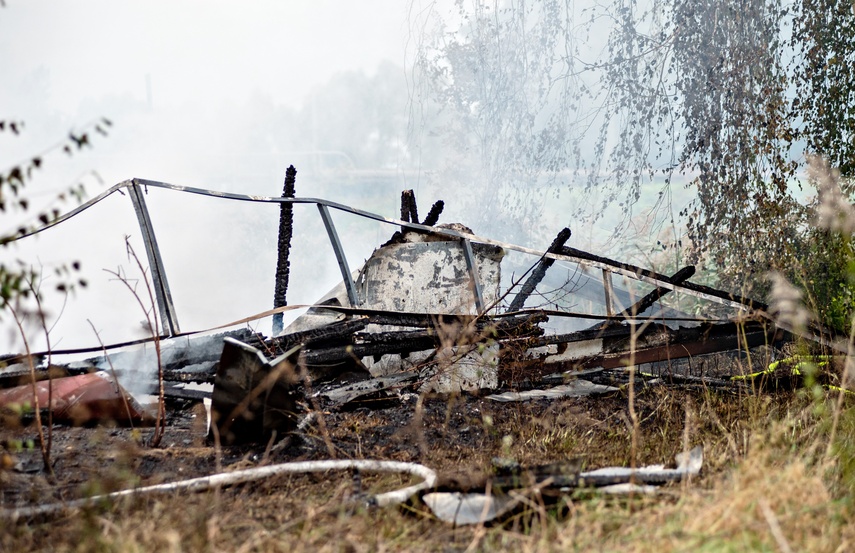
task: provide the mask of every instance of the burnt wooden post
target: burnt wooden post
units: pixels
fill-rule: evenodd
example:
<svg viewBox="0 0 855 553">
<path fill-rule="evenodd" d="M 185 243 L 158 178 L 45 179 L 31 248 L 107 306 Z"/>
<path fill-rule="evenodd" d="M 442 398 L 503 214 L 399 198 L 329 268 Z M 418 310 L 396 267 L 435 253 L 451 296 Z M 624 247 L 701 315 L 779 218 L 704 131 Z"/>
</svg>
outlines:
<svg viewBox="0 0 855 553">
<path fill-rule="evenodd" d="M 654 303 L 672 290 L 661 287 L 657 287 L 633 305 L 618 314 L 619 317 L 629 318 L 634 317 L 651 307 Z M 671 284 L 681 284 L 695 274 L 695 266 L 686 266 L 670 277 Z"/>
<path fill-rule="evenodd" d="M 418 224 L 419 222 L 416 201 L 414 191 L 411 189 L 402 191 L 401 198 L 401 218 L 403 221 Z M 402 232 L 407 230 L 402 228 Z"/>
<path fill-rule="evenodd" d="M 281 203 L 278 239 L 278 256 L 275 277 L 274 308 L 282 307 L 287 305 L 286 295 L 289 281 L 290 267 L 289 256 L 292 236 L 293 218 L 293 205 L 289 203 Z M 292 164 L 286 171 L 282 198 L 295 198 L 296 169 Z M 274 336 L 279 334 L 283 329 L 283 313 L 278 313 L 273 315 L 273 325 L 272 332 Z"/>
<path fill-rule="evenodd" d="M 442 200 L 438 200 L 438 201 L 434 203 L 427 215 L 422 224 L 426 226 L 433 226 L 437 224 L 439 217 L 442 212 L 444 208 L 444 203 Z"/>
<path fill-rule="evenodd" d="M 553 264 L 555 260 L 551 258 L 543 257 L 537 265 L 514 298 L 508 310 L 511 311 L 517 311 L 523 308 L 526 301 L 531 294 L 544 277 L 549 267 Z M 560 253 L 561 249 L 572 234 L 569 228 L 564 228 L 558 234 L 548 249 L 547 253 Z"/>
</svg>

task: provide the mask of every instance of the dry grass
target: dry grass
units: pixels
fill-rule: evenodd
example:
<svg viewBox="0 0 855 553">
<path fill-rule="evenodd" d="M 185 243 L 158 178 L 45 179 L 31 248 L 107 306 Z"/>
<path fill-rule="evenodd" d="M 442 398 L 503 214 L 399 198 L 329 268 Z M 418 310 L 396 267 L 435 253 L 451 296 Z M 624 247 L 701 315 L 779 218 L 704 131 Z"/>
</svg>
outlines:
<svg viewBox="0 0 855 553">
<path fill-rule="evenodd" d="M 304 475 L 203 494 L 148 497 L 71 515 L 48 522 L 4 527 L 0 547 L 4 551 L 437 551 L 488 550 L 551 551 L 583 550 L 612 551 L 846 551 L 855 549 L 853 515 L 855 408 L 849 399 L 844 402 L 832 456 L 826 456 L 830 414 L 837 402 L 834 394 L 815 400 L 807 394 L 738 397 L 657 389 L 639 395 L 639 463 L 667 461 L 688 444 L 703 443 L 707 457 L 701 479 L 673 486 L 657 497 L 612 499 L 593 495 L 567 497 L 560 504 L 547 506 L 534 499 L 526 510 L 499 526 L 454 528 L 436 520 L 423 508 L 370 509 L 350 501 L 354 487 L 349 474 Z M 508 456 L 528 465 L 581 457 L 589 467 L 628 463 L 631 437 L 624 396 L 600 399 L 501 406 L 469 397 L 426 399 L 421 427 L 395 431 L 400 416 L 411 417 L 414 407 L 329 415 L 330 437 L 341 456 L 410 459 L 443 469 L 485 467 L 492 456 Z M 406 483 L 397 476 L 363 477 L 363 491 L 384 491 Z M 301 456 L 324 456 L 323 439 L 314 450 L 309 438 Z M 142 452 L 142 458 L 177 463 L 183 457 Z M 129 460 L 120 470 L 139 468 Z"/>
</svg>

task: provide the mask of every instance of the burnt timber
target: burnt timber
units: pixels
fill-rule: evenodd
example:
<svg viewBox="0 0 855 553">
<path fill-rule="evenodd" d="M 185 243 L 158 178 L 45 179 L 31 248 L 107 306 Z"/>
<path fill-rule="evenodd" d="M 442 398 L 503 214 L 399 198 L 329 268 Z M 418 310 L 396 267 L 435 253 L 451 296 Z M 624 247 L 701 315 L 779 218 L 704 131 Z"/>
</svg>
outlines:
<svg viewBox="0 0 855 553">
<path fill-rule="evenodd" d="M 158 308 L 167 324 L 167 334 L 158 338 L 166 344 L 187 339 L 179 355 L 164 358 L 164 378 L 169 382 L 213 382 L 220 366 L 223 335 L 237 339 L 272 359 L 299 345 L 299 364 L 310 384 L 334 381 L 343 374 L 361 371 L 369 379 L 362 362 L 394 354 L 406 359 L 417 353 L 427 353 L 413 362 L 416 369 L 436 365 L 441 349 L 464 353 L 496 346 L 498 378 L 495 387 L 524 387 L 552 374 L 562 373 L 567 376 L 594 369 L 621 370 L 628 366 L 659 365 L 703 355 L 777 345 L 795 338 L 794 330 L 777 326 L 764 303 L 688 281 L 695 269 L 689 266 L 670 276 L 564 245 L 571 232 L 565 228 L 545 252 L 477 236 L 461 225 L 435 226 L 444 204 L 438 201 L 421 224 L 413 192 L 403 194 L 400 221 L 324 200 L 292 197 L 255 197 L 173 185 L 137 178 L 118 184 L 37 231 L 23 233 L 20 238 L 52 228 L 121 189 L 159 188 L 232 200 L 278 204 L 282 209 L 298 204 L 316 204 L 329 235 L 347 293 L 340 305 L 316 305 L 313 309 L 335 313 L 339 319 L 326 326 L 268 337 L 244 330 L 232 331 L 218 337 L 219 348 L 198 345 L 209 337 L 191 338 L 180 332 L 153 230 L 148 222 L 146 246 L 155 279 Z M 459 248 L 467 265 L 460 271 L 470 282 L 474 308 L 467 313 L 435 312 L 411 312 L 367 306 L 349 270 L 347 260 L 328 210 L 332 209 L 393 225 L 399 229 L 388 245 L 399 247 L 408 234 L 428 237 L 434 242 Z M 524 309 L 527 299 L 556 260 L 602 271 L 602 294 L 584 290 L 579 294 L 583 299 L 605 305 L 607 314 L 570 313 L 547 309 Z M 537 257 L 531 275 L 504 313 L 496 302 L 485 301 L 476 260 L 479 248 L 494 253 L 505 249 Z M 661 306 L 662 297 L 675 291 L 737 310 L 728 320 L 704 321 Z M 596 328 L 560 334 L 549 334 L 542 324 L 559 317 L 596 320 Z M 614 287 L 610 279 L 615 275 L 655 287 L 639 301 L 633 295 Z M 8 386 L 27 372 L 20 358 L 9 356 L 6 369 L 0 372 L 0 386 Z M 57 367 L 69 374 L 104 369 L 103 357 Z M 821 328 L 811 328 L 797 336 L 831 347 L 835 338 Z M 695 375 L 674 375 L 673 381 L 689 379 Z M 138 194 L 134 200 L 144 208 L 144 195 Z M 39 367 L 39 378 L 47 377 L 47 367 Z M 655 313 L 647 312 L 654 304 L 661 304 Z M 696 326 L 675 326 L 683 320 Z M 275 308 L 286 303 L 277 296 Z"/>
</svg>

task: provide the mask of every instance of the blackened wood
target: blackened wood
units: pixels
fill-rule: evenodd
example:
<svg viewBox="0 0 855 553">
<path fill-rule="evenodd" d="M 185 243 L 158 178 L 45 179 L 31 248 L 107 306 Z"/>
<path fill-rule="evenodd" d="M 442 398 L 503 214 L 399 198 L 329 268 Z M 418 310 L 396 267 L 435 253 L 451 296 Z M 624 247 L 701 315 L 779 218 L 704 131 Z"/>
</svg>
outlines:
<svg viewBox="0 0 855 553">
<path fill-rule="evenodd" d="M 410 343 L 414 341 L 436 342 L 439 340 L 437 332 L 430 330 L 418 330 L 416 331 L 398 331 L 356 334 L 356 337 L 360 345 L 383 344 L 402 345 Z"/>
<path fill-rule="evenodd" d="M 522 309 L 526 301 L 531 294 L 544 277 L 549 267 L 554 263 L 554 259 L 543 257 L 529 276 L 518 293 L 514 298 L 508 310 L 513 312 Z M 560 253 L 561 249 L 572 234 L 569 228 L 563 228 L 558 234 L 547 251 L 549 253 Z"/>
<path fill-rule="evenodd" d="M 439 217 L 442 212 L 444 208 L 444 202 L 441 200 L 435 202 L 431 208 L 422 224 L 429 226 L 433 226 L 437 224 Z"/>
<path fill-rule="evenodd" d="M 289 256 L 291 246 L 293 219 L 293 207 L 291 203 L 281 203 L 278 240 L 278 256 L 275 277 L 274 308 L 282 307 L 287 305 L 286 295 L 289 282 L 290 267 Z M 287 198 L 295 198 L 296 169 L 292 164 L 286 171 L 282 197 Z M 273 316 L 273 335 L 280 333 L 283 326 L 283 314 L 278 313 Z"/>
<path fill-rule="evenodd" d="M 520 317 L 505 321 L 489 321 L 477 324 L 472 331 L 467 332 L 463 326 L 450 327 L 447 334 L 433 329 L 409 331 L 397 331 L 363 334 L 356 334 L 356 344 L 313 348 L 307 347 L 304 353 L 305 362 L 309 367 L 341 360 L 388 354 L 390 353 L 405 354 L 409 352 L 429 350 L 437 347 L 450 340 L 455 346 L 467 345 L 485 341 L 490 338 L 506 339 L 512 336 L 527 335 L 532 336 L 543 332 L 535 323 L 542 320 L 543 314 L 533 314 L 527 317 Z"/>
<path fill-rule="evenodd" d="M 664 296 L 672 291 L 666 288 L 658 287 L 633 305 L 618 314 L 618 317 L 622 317 L 627 318 L 634 317 L 650 308 L 653 304 Z M 695 274 L 695 266 L 686 266 L 670 277 L 672 284 L 680 284 Z"/>
<path fill-rule="evenodd" d="M 565 334 L 515 339 L 508 342 L 507 346 L 530 348 L 555 344 L 568 344 L 596 339 L 604 339 L 604 349 L 614 349 L 617 342 L 623 341 L 628 342 L 633 331 L 632 327 L 624 324 L 605 328 L 593 328 Z M 701 341 L 732 337 L 735 338 L 744 333 L 768 332 L 770 327 L 760 322 L 748 321 L 744 323 L 732 323 L 706 324 L 690 328 L 679 328 L 673 332 L 670 343 L 675 344 L 692 341 Z M 636 340 L 640 340 L 652 333 L 666 331 L 667 327 L 656 324 L 648 324 L 636 336 Z"/>
<path fill-rule="evenodd" d="M 503 339 L 517 337 L 526 337 L 541 336 L 545 331 L 537 325 L 548 320 L 548 316 L 540 312 L 535 312 L 530 314 L 500 319 L 490 319 L 479 321 L 479 327 L 482 332 L 486 330 L 494 330 L 496 338 Z"/>
<path fill-rule="evenodd" d="M 496 337 L 503 338 L 514 336 L 530 336 L 541 335 L 544 331 L 537 325 L 548 320 L 548 316 L 541 312 L 533 312 L 511 317 L 495 318 L 481 318 L 476 321 L 474 328 L 481 333 L 486 331 L 494 333 Z M 370 323 L 392 326 L 426 328 L 459 327 L 472 324 L 473 317 L 466 315 L 461 316 L 447 315 L 429 315 L 407 314 L 398 317 L 382 314 L 367 316 Z"/>
<path fill-rule="evenodd" d="M 280 336 L 270 339 L 269 345 L 279 349 L 278 353 L 283 353 L 295 345 L 316 345 L 334 342 L 343 343 L 350 343 L 354 333 L 363 329 L 368 325 L 368 320 L 365 316 L 332 323 L 319 328 L 302 331 Z"/>
<path fill-rule="evenodd" d="M 435 348 L 438 344 L 438 337 L 425 331 L 414 331 L 411 336 L 398 336 L 392 339 L 364 344 L 332 347 L 314 350 L 307 349 L 304 353 L 306 366 L 311 370 L 313 365 L 320 365 L 327 364 L 337 361 L 351 359 L 360 359 L 367 356 L 382 355 L 386 354 L 427 350 Z"/>
<path fill-rule="evenodd" d="M 590 260 L 605 264 L 651 278 L 667 282 L 671 282 L 671 277 L 652 271 L 629 264 L 623 263 L 607 258 L 595 255 L 575 248 L 564 246 L 560 253 L 564 255 Z M 735 294 L 733 294 L 706 286 L 688 282 L 678 283 L 680 287 L 697 292 L 742 304 L 748 307 L 760 310 L 767 310 L 767 306 L 761 302 Z"/>
<path fill-rule="evenodd" d="M 402 191 L 401 198 L 401 219 L 404 221 L 419 224 L 416 200 L 413 189 Z M 406 229 L 402 229 L 402 233 L 406 231 Z"/>
<path fill-rule="evenodd" d="M 462 316 L 429 314 L 407 313 L 396 314 L 393 312 L 382 312 L 368 313 L 366 310 L 366 315 L 370 323 L 384 325 L 389 325 L 405 327 L 428 328 L 445 325 L 466 324 L 472 320 L 473 316 L 466 315 Z"/>
<path fill-rule="evenodd" d="M 327 310 L 353 315 L 359 315 L 367 317 L 369 323 L 384 325 L 391 325 L 405 327 L 430 328 L 445 325 L 468 324 L 477 317 L 469 315 L 430 314 L 354 308 L 339 306 L 323 306 Z M 476 320 L 479 327 L 491 325 L 501 327 L 518 325 L 523 323 L 534 324 L 548 320 L 548 313 L 541 310 L 535 311 L 531 310 L 520 314 L 503 314 L 493 317 L 482 316 Z"/>
<path fill-rule="evenodd" d="M 581 368 L 593 367 L 616 368 L 647 363 L 666 361 L 705 354 L 756 347 L 769 344 L 775 341 L 774 332 L 758 331 L 741 335 L 735 333 L 729 335 L 704 337 L 694 340 L 684 339 L 675 336 L 669 340 L 669 344 L 641 349 L 633 352 L 627 351 L 610 353 L 592 357 L 577 364 Z"/>
<path fill-rule="evenodd" d="M 402 191 L 401 216 L 401 221 L 418 223 L 418 215 L 414 195 L 410 200 L 407 193 L 412 193 L 412 190 Z M 395 232 L 390 239 L 381 245 L 381 248 L 393 244 L 402 243 L 404 239 L 405 234 L 409 232 L 428 235 L 433 234 L 428 231 L 410 229 L 403 227 Z M 435 226 L 444 207 L 444 202 L 440 200 L 433 205 L 426 218 L 421 224 L 428 226 Z"/>
</svg>

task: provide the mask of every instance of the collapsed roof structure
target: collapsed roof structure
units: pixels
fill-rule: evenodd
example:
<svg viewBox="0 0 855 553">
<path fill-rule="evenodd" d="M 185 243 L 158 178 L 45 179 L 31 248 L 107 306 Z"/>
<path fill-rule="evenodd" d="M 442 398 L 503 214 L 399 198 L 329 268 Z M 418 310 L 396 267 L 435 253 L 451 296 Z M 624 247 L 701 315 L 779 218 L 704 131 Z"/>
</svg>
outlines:
<svg viewBox="0 0 855 553">
<path fill-rule="evenodd" d="M 158 368 L 145 373 L 173 405 L 209 402 L 208 437 L 216 446 L 249 443 L 285 448 L 318 414 L 333 410 L 384 407 L 414 393 L 475 393 L 497 403 L 621 393 L 645 386 L 713 388 L 729 393 L 748 393 L 763 385 L 791 385 L 805 359 L 782 356 L 777 346 L 800 338 L 821 345 L 832 353 L 818 362 L 831 364 L 844 349 L 822 327 L 794 328 L 774 318 L 766 304 L 688 281 L 695 267 L 686 267 L 668 275 L 566 246 L 571 230 L 562 228 L 545 252 L 478 236 L 462 224 L 438 224 L 444 203 L 438 201 L 420 222 L 412 190 L 402 193 L 401 219 L 392 219 L 325 200 L 294 197 L 294 169 L 290 168 L 282 198 L 230 194 L 139 179 L 126 180 L 37 230 L 20 232 L 20 239 L 60 224 L 116 192 L 127 191 L 135 209 L 146 248 L 157 315 L 154 337 L 99 347 L 5 356 L 0 373 L 0 423 L 28 418 L 34 404 L 50 411 L 55 422 L 74 424 L 112 423 L 142 425 L 156 422 L 120 385 L 141 366 Z M 198 332 L 182 331 L 146 202 L 147 189 L 160 189 L 238 201 L 280 205 L 279 253 L 273 309 Z M 411 463 L 365 460 L 325 460 L 268 465 L 86 498 L 0 510 L 1 519 L 25 520 L 128 495 L 202 489 L 259 480 L 272 475 L 333 470 L 401 472 L 417 475 L 423 482 L 370 498 L 373 505 L 398 504 L 418 495 L 439 519 L 458 525 L 477 524 L 506 516 L 524 503 L 526 493 L 504 493 L 524 486 L 544 500 L 587 487 L 602 493 L 655 493 L 655 485 L 692 478 L 702 471 L 703 449 L 699 446 L 677 455 L 676 466 L 613 467 L 584 471 L 571 462 L 532 467 L 502 466 L 465 486 L 443 482 L 432 469 Z M 290 211 L 297 204 L 315 205 L 341 273 L 341 283 L 316 302 L 289 305 L 286 301 L 293 222 Z M 391 239 L 374 250 L 362 266 L 353 273 L 330 211 L 336 210 L 394 227 Z M 263 336 L 247 324 L 273 317 L 273 335 Z M 286 326 L 282 316 L 297 309 L 306 311 Z M 826 371 L 824 384 L 835 385 L 833 371 Z M 90 355 L 83 359 L 62 359 L 71 355 Z"/>
<path fill-rule="evenodd" d="M 75 362 L 57 363 L 58 355 L 83 351 L 53 351 L 52 370 L 71 375 L 110 369 L 122 380 L 122 369 L 133 363 L 161 363 L 166 396 L 194 400 L 213 397 L 213 432 L 226 443 L 268 439 L 272 432 L 288 432 L 297 426 L 301 409 L 310 400 L 337 408 L 355 402 L 387 401 L 405 389 L 440 392 L 476 391 L 498 401 L 610 392 L 634 378 L 692 386 L 715 386 L 735 390 L 749 385 L 746 375 L 763 374 L 767 367 L 753 364 L 747 352 L 799 337 L 839 349 L 820 328 L 796 329 L 773 320 L 766 304 L 688 281 L 695 269 L 689 266 L 667 275 L 566 246 L 571 231 L 563 228 L 545 252 L 478 236 L 461 224 L 437 225 L 444 204 L 438 201 L 421 223 L 412 191 L 404 191 L 400 219 L 393 219 L 321 199 L 295 197 L 293 166 L 282 197 L 245 196 L 140 179 L 123 181 L 70 212 L 31 232 L 23 228 L 18 240 L 62 223 L 115 192 L 126 190 L 135 208 L 146 249 L 162 335 L 104 348 L 110 350 L 157 341 L 162 355 L 141 360 L 138 352 L 118 351 Z M 182 332 L 145 199 L 150 187 L 229 200 L 280 205 L 280 253 L 274 309 L 217 327 L 233 328 L 267 317 L 274 317 L 274 336 L 266 337 L 242 327 L 221 334 Z M 289 210 L 296 204 L 316 205 L 342 276 L 341 284 L 313 304 L 285 305 L 292 226 Z M 336 210 L 394 226 L 394 237 L 376 250 L 359 270 L 353 273 L 329 211 Z M 8 355 L 0 384 L 7 388 L 31 372 L 22 358 Z M 282 313 L 308 307 L 308 311 L 283 330 Z M 213 392 L 185 389 L 188 382 L 214 384 Z M 743 362 L 734 364 L 712 354 L 724 353 Z M 47 366 L 36 369 L 38 379 L 47 378 Z"/>
</svg>

